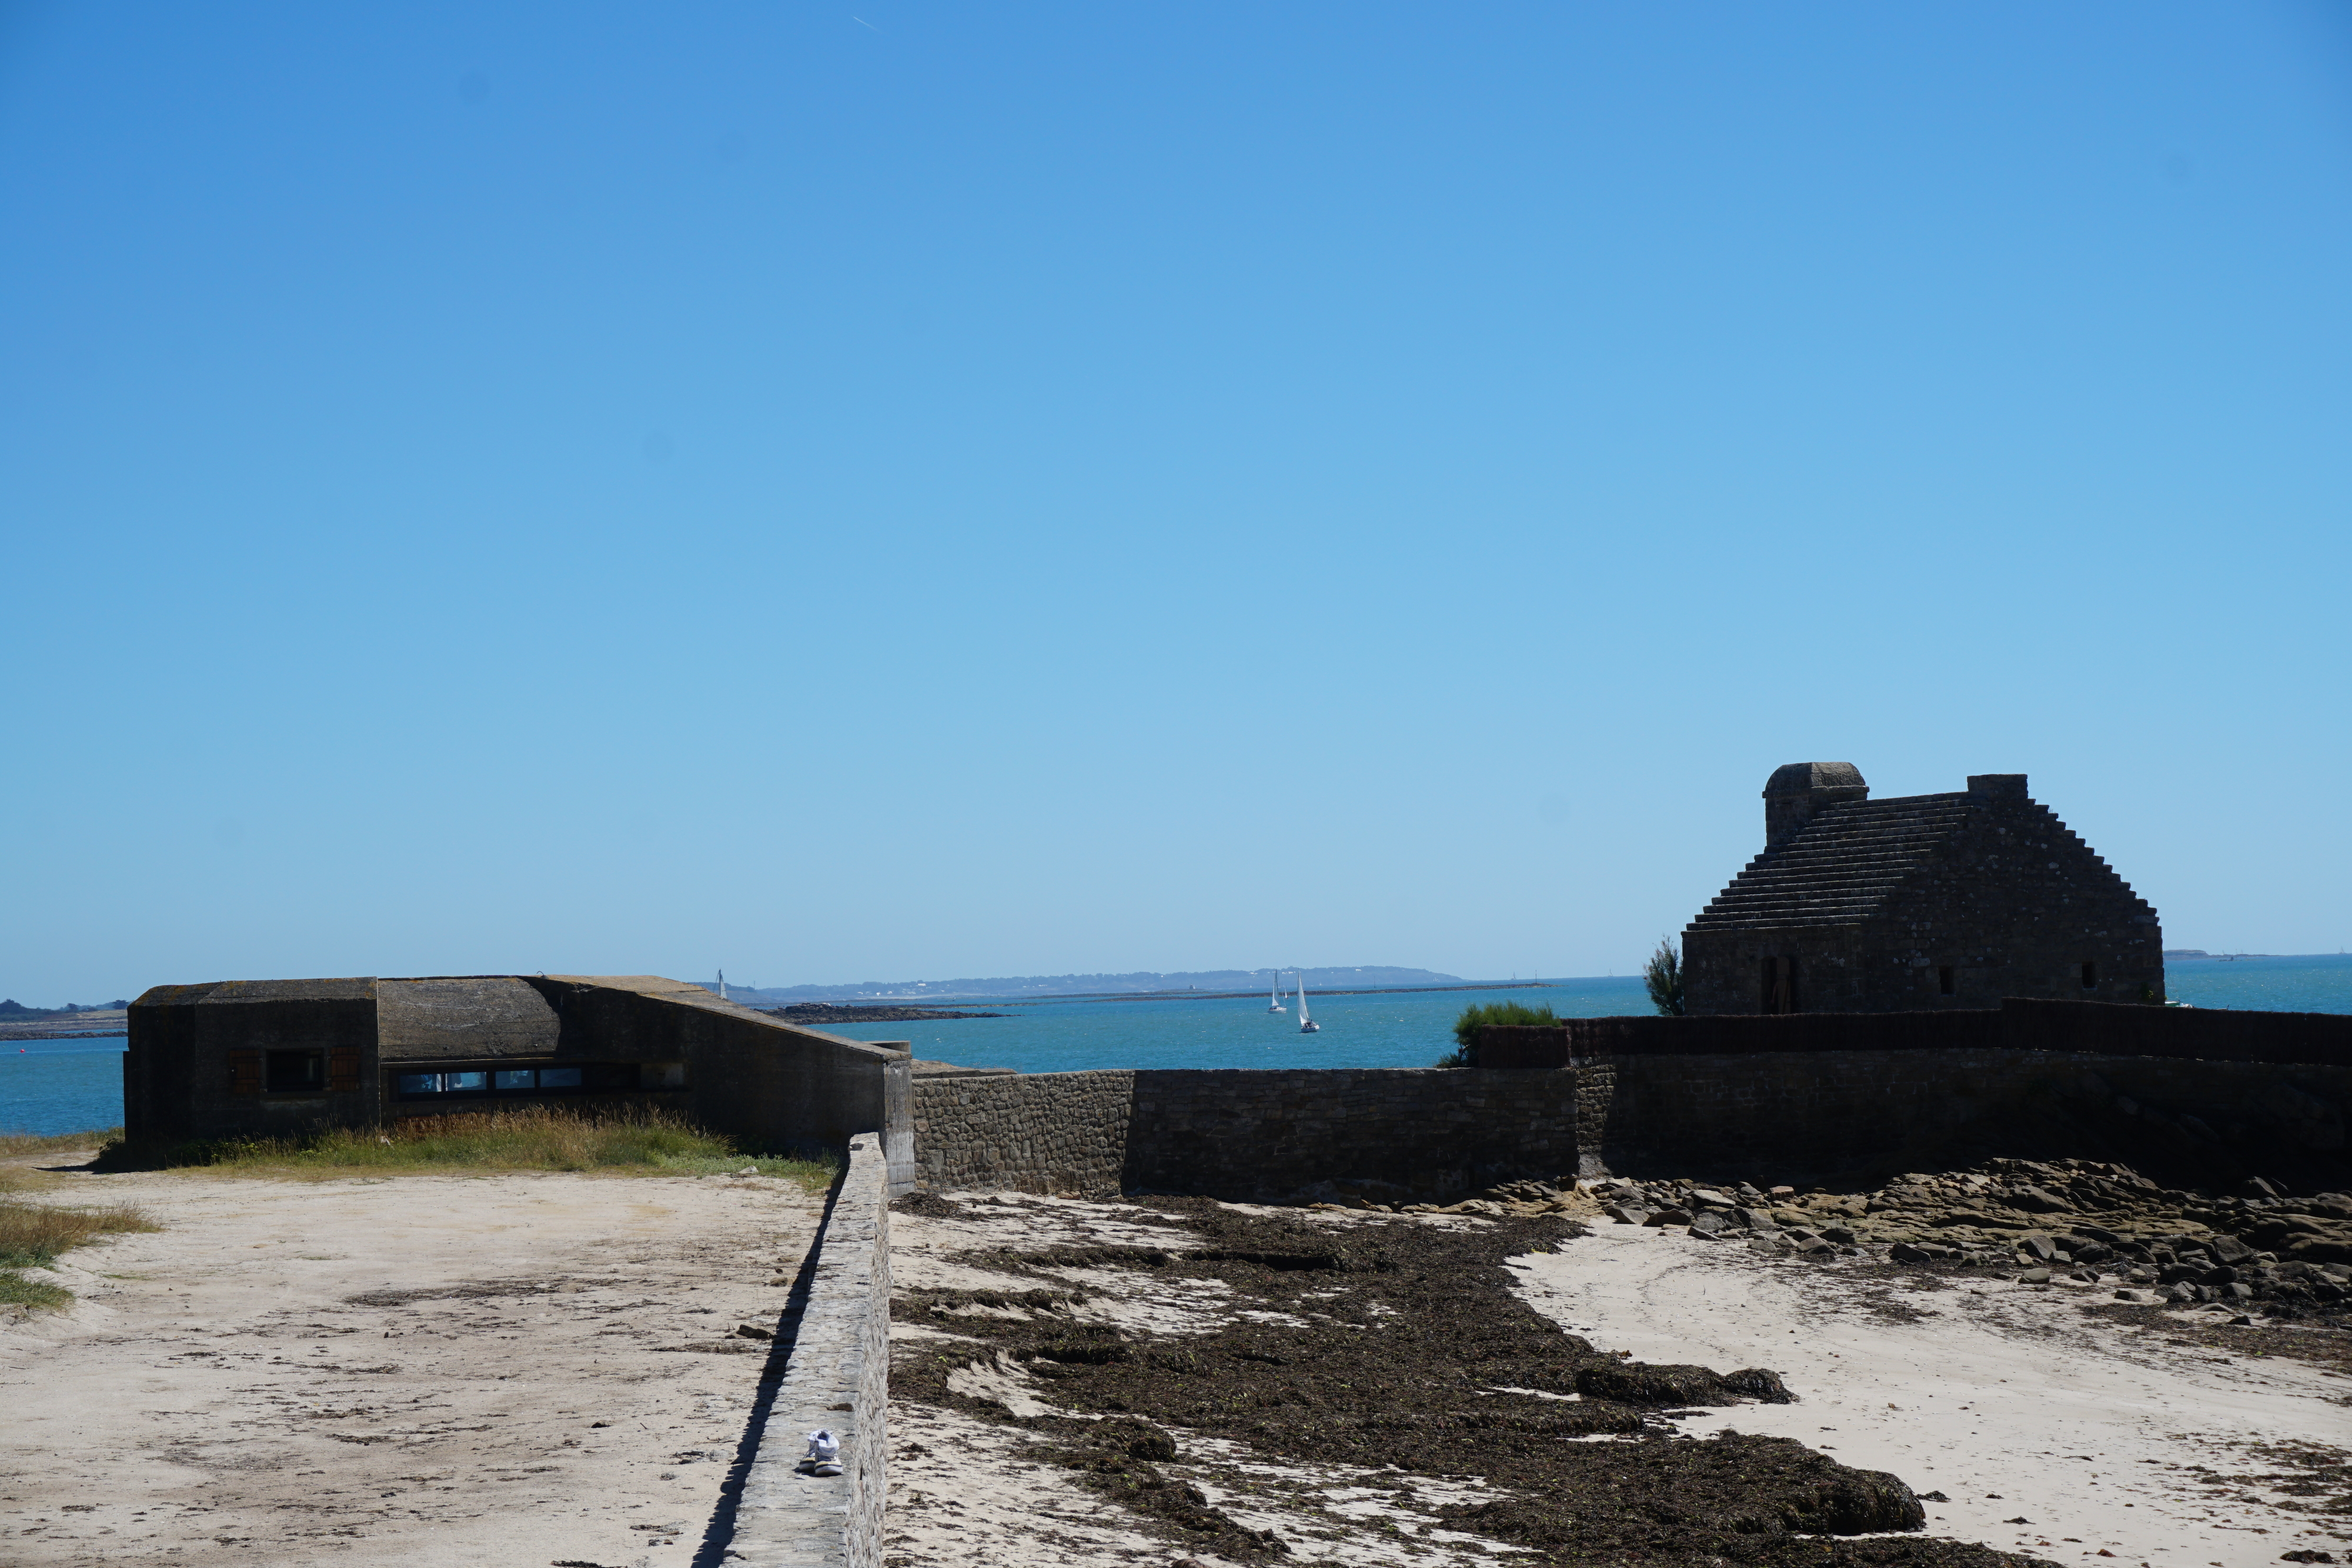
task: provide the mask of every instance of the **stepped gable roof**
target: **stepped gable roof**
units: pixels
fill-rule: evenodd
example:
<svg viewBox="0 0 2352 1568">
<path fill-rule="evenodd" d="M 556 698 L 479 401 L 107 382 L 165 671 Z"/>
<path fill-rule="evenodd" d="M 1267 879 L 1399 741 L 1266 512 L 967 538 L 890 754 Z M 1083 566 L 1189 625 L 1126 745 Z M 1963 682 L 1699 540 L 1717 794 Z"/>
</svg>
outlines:
<svg viewBox="0 0 2352 1568">
<path fill-rule="evenodd" d="M 1954 833 L 1990 808 L 1995 797 L 1980 790 L 1823 803 L 1789 841 L 1760 854 L 1692 921 L 1693 929 L 1776 928 L 1850 925 L 1869 917 Z"/>
</svg>

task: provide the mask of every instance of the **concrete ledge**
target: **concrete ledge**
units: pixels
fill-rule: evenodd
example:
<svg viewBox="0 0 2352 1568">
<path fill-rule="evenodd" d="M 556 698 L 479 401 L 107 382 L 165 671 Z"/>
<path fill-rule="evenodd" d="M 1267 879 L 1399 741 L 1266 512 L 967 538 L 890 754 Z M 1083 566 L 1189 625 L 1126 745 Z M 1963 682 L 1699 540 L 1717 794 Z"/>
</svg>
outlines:
<svg viewBox="0 0 2352 1568">
<path fill-rule="evenodd" d="M 817 1262 L 789 1360 L 739 1500 L 727 1559 L 759 1568 L 879 1568 L 887 1485 L 889 1279 L 887 1195 L 890 1178 L 880 1134 L 866 1132 L 850 1140 L 847 1168 L 819 1240 Z M 819 1479 L 800 1467 L 807 1432 L 829 1427 L 842 1441 L 843 1477 Z"/>
</svg>

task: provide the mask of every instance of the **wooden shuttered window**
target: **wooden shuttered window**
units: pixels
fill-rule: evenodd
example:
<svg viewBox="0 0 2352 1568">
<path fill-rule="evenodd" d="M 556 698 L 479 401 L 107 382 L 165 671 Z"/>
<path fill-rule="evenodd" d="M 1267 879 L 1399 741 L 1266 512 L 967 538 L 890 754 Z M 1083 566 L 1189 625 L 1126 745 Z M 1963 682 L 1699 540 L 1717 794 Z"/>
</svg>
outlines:
<svg viewBox="0 0 2352 1568">
<path fill-rule="evenodd" d="M 338 1048 L 329 1052 L 329 1088 L 331 1092 L 344 1092 L 356 1091 L 360 1087 L 361 1069 L 361 1051 L 356 1048 Z"/>
<path fill-rule="evenodd" d="M 226 1052 L 230 1079 L 230 1092 L 236 1095 L 259 1095 L 262 1084 L 260 1054 L 257 1051 L 242 1050 Z"/>
</svg>

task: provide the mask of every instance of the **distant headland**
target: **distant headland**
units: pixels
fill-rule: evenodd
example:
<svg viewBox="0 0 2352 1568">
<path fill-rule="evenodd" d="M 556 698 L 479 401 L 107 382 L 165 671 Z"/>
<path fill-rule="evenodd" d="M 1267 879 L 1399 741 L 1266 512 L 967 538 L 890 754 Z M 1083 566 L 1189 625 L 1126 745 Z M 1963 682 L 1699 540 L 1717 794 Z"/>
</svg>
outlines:
<svg viewBox="0 0 2352 1568">
<path fill-rule="evenodd" d="M 1278 979 L 1285 988 L 1295 987 L 1302 976 L 1310 991 L 1465 984 L 1460 977 L 1419 968 L 1369 966 L 1349 967 L 1319 967 L 1163 973 L 1152 972 L 992 977 L 760 988 L 727 982 L 725 994 L 731 999 L 769 1007 L 821 1001 L 877 1003 L 973 998 L 1013 998 L 1087 996 L 1131 996 L 1198 990 L 1241 991 L 1267 988 Z M 719 988 L 716 980 L 701 983 L 715 993 Z"/>
</svg>

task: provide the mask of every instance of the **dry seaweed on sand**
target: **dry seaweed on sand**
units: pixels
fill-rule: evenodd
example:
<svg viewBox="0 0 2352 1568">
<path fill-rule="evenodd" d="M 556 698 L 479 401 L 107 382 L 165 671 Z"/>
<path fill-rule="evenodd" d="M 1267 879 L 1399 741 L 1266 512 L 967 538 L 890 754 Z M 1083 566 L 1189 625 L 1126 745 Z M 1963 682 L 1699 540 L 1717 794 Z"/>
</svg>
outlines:
<svg viewBox="0 0 2352 1568">
<path fill-rule="evenodd" d="M 1919 1534 L 1925 1512 L 1899 1478 L 1850 1468 L 1790 1439 L 1728 1434 L 1705 1441 L 1680 1437 L 1652 1414 L 1660 1406 L 1788 1397 L 1773 1372 L 1630 1364 L 1561 1330 L 1515 1294 L 1506 1259 L 1572 1242 L 1581 1228 L 1556 1218 L 1442 1226 L 1404 1219 L 1319 1220 L 1299 1211 L 1247 1213 L 1200 1199 L 1164 1199 L 1150 1206 L 1195 1232 L 1197 1248 L 1066 1247 L 976 1249 L 956 1260 L 1036 1282 L 1035 1308 L 1015 1315 L 972 1315 L 962 1292 L 905 1291 L 893 1315 L 959 1336 L 911 1343 L 894 1364 L 893 1396 L 1015 1422 L 1002 1402 L 953 1391 L 949 1379 L 972 1364 L 1022 1367 L 1052 1406 L 1073 1414 L 1022 1416 L 1040 1452 L 1199 1552 L 1240 1561 L 1286 1551 L 1160 1469 L 1197 1441 L 1237 1444 L 1263 1460 L 1477 1479 L 1487 1499 L 1441 1509 L 1444 1525 L 1535 1552 L 1538 1561 L 1563 1563 L 1886 1564 L 1888 1568 L 1969 1568 L 2032 1560 Z M 1079 1318 L 1052 1302 L 1050 1291 L 1109 1295 L 1135 1277 L 1220 1281 L 1231 1297 L 1212 1333 L 1163 1335 Z"/>
</svg>

